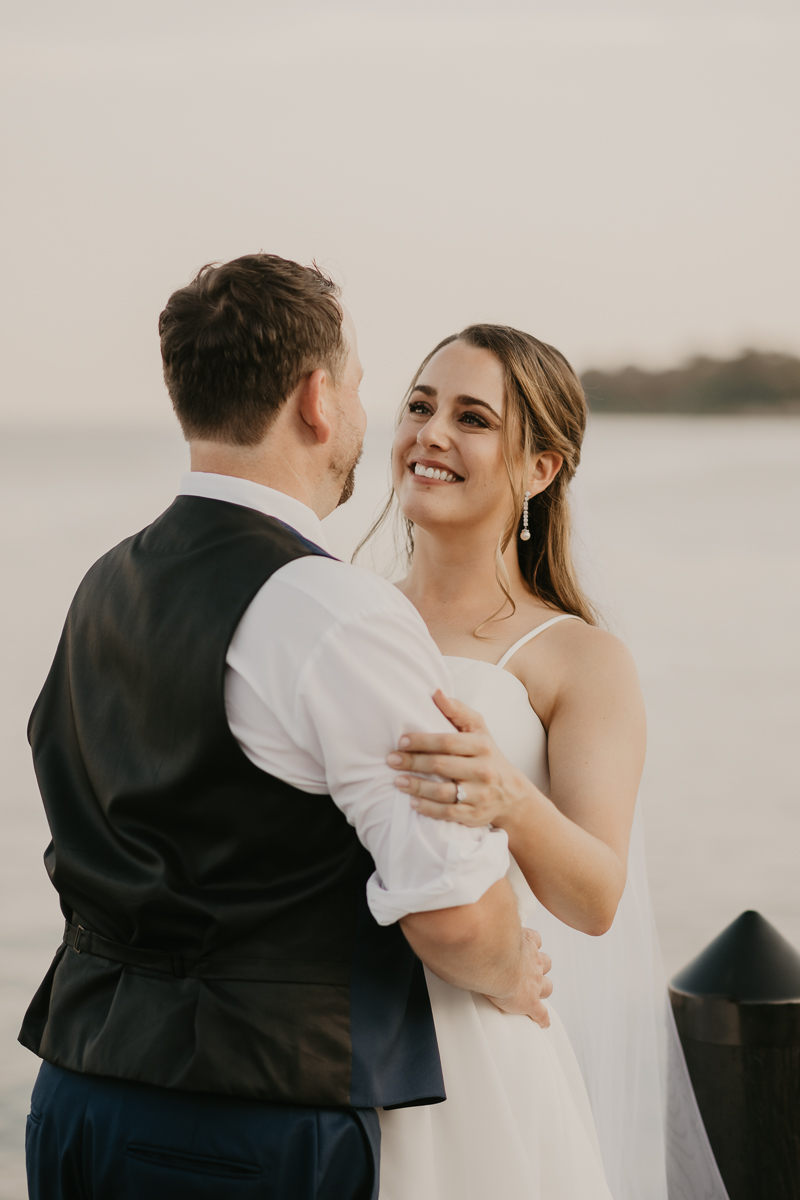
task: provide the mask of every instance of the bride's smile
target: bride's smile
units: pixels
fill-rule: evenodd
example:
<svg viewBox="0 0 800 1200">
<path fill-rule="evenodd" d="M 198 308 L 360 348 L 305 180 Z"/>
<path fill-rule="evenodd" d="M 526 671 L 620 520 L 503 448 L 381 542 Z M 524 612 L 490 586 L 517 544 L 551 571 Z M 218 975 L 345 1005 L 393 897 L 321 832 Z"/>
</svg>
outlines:
<svg viewBox="0 0 800 1200">
<path fill-rule="evenodd" d="M 427 459 L 419 458 L 408 465 L 416 479 L 422 479 L 448 483 L 464 482 L 462 478 L 451 472 L 439 462 L 432 462 Z"/>
</svg>

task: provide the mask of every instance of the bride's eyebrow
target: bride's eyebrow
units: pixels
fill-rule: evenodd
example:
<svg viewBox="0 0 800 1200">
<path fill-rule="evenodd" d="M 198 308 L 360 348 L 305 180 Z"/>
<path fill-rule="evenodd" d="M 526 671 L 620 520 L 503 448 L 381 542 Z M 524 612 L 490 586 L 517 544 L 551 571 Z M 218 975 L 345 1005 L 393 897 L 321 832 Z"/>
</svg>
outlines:
<svg viewBox="0 0 800 1200">
<path fill-rule="evenodd" d="M 465 394 L 461 394 L 455 397 L 457 403 L 465 405 L 477 406 L 487 409 L 498 421 L 502 421 L 501 416 L 486 402 L 477 398 Z M 418 385 L 412 389 L 412 393 L 419 392 L 432 398 L 437 396 L 437 389 L 429 385 Z"/>
<path fill-rule="evenodd" d="M 503 420 L 499 414 L 488 403 L 477 398 L 466 395 L 460 395 L 456 397 L 456 401 L 461 404 L 482 407 L 489 411 L 499 421 Z"/>
</svg>

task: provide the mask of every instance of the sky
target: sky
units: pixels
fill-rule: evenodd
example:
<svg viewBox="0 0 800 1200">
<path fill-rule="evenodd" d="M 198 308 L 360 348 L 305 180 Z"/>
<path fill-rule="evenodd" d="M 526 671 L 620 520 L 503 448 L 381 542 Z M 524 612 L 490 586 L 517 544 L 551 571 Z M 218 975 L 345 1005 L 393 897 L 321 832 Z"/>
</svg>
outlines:
<svg viewBox="0 0 800 1200">
<path fill-rule="evenodd" d="M 577 367 L 666 366 L 696 352 L 727 355 L 746 345 L 800 353 L 800 155 L 800 11 L 788 0 L 561 0 L 557 3 L 461 0 L 307 0 L 278 4 L 263 0 L 137 0 L 137 5 L 18 1 L 4 5 L 0 59 L 3 166 L 0 425 L 166 425 L 172 420 L 160 373 L 156 319 L 168 296 L 206 263 L 261 249 L 320 265 L 337 278 L 355 319 L 366 372 L 363 395 L 374 417 L 389 418 L 419 360 L 444 336 L 478 319 L 512 324 L 558 346 Z"/>
</svg>

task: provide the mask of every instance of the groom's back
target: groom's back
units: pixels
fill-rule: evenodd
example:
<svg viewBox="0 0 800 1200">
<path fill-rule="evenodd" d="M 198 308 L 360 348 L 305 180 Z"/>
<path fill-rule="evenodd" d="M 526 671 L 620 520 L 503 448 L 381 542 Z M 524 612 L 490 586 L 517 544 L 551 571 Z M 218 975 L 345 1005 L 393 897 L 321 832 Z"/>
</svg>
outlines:
<svg viewBox="0 0 800 1200">
<path fill-rule="evenodd" d="M 31 719 L 30 733 L 37 773 L 54 839 L 45 858 L 68 921 L 68 936 L 26 1017 L 21 1040 L 42 1057 L 68 1069 L 190 1090 L 227 1093 L 283 1103 L 370 1106 L 431 1098 L 440 1090 L 437 1065 L 413 1080 L 399 1077 L 392 1063 L 419 1062 L 417 1039 L 433 1039 L 421 970 L 396 926 L 378 928 L 365 906 L 365 884 L 374 864 L 344 816 L 328 797 L 305 792 L 257 768 L 240 749 L 228 726 L 224 699 L 225 655 L 244 611 L 273 573 L 299 557 L 325 554 L 279 521 L 246 507 L 183 495 L 157 522 L 104 557 L 90 570 L 73 603 L 55 661 Z M 388 1045 L 363 1046 L 357 1015 L 374 1000 L 383 1013 Z"/>
</svg>

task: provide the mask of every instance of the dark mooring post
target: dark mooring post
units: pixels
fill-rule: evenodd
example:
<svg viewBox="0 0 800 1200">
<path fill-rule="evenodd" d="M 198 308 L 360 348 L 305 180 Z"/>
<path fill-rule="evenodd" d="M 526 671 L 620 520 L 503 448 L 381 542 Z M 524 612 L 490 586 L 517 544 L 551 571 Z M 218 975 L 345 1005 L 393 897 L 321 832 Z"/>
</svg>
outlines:
<svg viewBox="0 0 800 1200">
<path fill-rule="evenodd" d="M 731 1200 L 800 1200 L 800 954 L 756 911 L 744 912 L 671 982 L 670 996 L 693 1088 L 719 1168 Z"/>
</svg>

